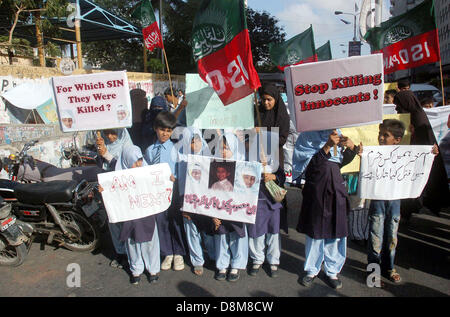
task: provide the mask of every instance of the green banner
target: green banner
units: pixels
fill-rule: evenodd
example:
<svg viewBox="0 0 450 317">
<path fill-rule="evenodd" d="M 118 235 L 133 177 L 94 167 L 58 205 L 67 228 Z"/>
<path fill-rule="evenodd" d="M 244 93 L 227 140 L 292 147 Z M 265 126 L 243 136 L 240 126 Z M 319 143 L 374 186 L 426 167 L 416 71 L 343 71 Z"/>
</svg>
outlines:
<svg viewBox="0 0 450 317">
<path fill-rule="evenodd" d="M 317 55 L 318 61 L 325 61 L 330 60 L 332 59 L 332 55 L 331 50 L 330 41 L 327 41 L 325 44 L 315 50 Z"/>
<path fill-rule="evenodd" d="M 269 44 L 269 52 L 272 60 L 275 64 L 279 66 L 292 65 L 296 64 L 313 56 L 315 56 L 315 49 L 313 32 L 312 25 L 307 30 L 280 44 L 272 43 Z"/>
<path fill-rule="evenodd" d="M 427 32 L 436 29 L 434 14 L 433 0 L 426 0 L 411 10 L 401 15 L 388 20 L 384 22 L 379 26 L 368 30 L 364 37 L 371 46 L 372 51 L 377 51 L 398 42 Z"/>
<path fill-rule="evenodd" d="M 151 4 L 149 0 L 142 0 L 136 8 L 131 15 L 132 17 L 138 19 L 141 23 L 141 27 L 145 27 L 152 24 L 152 23 L 156 22 L 155 14 Z"/>
<path fill-rule="evenodd" d="M 225 47 L 234 37 L 247 28 L 245 16 L 245 6 L 243 0 L 204 0 L 197 12 L 194 20 L 192 34 L 192 43 L 193 55 L 195 62 L 200 59 Z"/>
</svg>

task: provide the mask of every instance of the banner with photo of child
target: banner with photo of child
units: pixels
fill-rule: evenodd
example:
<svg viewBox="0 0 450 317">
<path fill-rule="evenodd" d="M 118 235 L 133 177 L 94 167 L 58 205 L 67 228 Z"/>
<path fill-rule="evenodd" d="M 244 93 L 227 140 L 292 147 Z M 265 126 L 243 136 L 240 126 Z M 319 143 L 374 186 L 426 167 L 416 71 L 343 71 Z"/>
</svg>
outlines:
<svg viewBox="0 0 450 317">
<path fill-rule="evenodd" d="M 109 222 L 114 223 L 138 219 L 159 213 L 168 209 L 171 203 L 172 197 L 173 183 L 170 179 L 171 174 L 171 169 L 167 163 L 162 163 L 153 165 L 98 174 L 98 178 L 99 184 L 103 187 L 102 196 L 108 216 Z"/>
<path fill-rule="evenodd" d="M 261 174 L 262 170 L 261 163 L 255 162 L 228 160 L 224 160 L 212 157 L 208 157 L 192 155 L 188 155 L 187 171 L 184 198 L 182 210 L 188 212 L 199 214 L 219 219 L 255 224 Z"/>
<path fill-rule="evenodd" d="M 104 129 L 132 127 L 132 110 L 127 75 L 125 71 L 117 71 L 82 75 L 52 77 L 52 82 L 54 97 L 57 106 L 61 129 L 64 132 L 82 131 Z"/>
</svg>

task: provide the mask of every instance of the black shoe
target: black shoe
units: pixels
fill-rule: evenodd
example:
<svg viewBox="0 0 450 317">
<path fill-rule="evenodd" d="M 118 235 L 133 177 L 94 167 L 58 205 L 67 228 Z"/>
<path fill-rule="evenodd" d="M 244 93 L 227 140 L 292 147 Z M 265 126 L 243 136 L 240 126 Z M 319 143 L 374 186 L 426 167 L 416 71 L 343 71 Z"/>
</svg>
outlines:
<svg viewBox="0 0 450 317">
<path fill-rule="evenodd" d="M 158 281 L 159 277 L 159 275 L 151 275 L 151 273 L 148 277 L 148 282 L 151 284 L 156 283 Z"/>
<path fill-rule="evenodd" d="M 219 281 L 224 281 L 226 278 L 226 272 L 224 273 L 219 272 L 221 271 L 217 271 L 215 274 L 214 278 Z"/>
<path fill-rule="evenodd" d="M 239 279 L 240 275 L 238 270 L 236 274 L 232 273 L 229 274 L 227 280 L 230 282 L 235 282 Z"/>
<path fill-rule="evenodd" d="M 343 284 L 342 283 L 339 279 L 331 279 L 330 277 L 326 276 L 326 281 L 328 285 L 334 289 L 338 289 L 342 288 Z"/>
<path fill-rule="evenodd" d="M 130 278 L 130 283 L 134 285 L 138 285 L 140 281 L 140 276 L 133 276 L 133 274 Z"/>
<path fill-rule="evenodd" d="M 308 287 L 310 287 L 311 286 L 313 282 L 316 277 L 317 276 L 310 277 L 312 276 L 305 275 L 301 280 L 300 282 L 303 286 Z"/>
<path fill-rule="evenodd" d="M 275 265 L 271 265 L 270 268 L 270 277 L 274 278 L 278 277 L 278 267 Z"/>
<path fill-rule="evenodd" d="M 126 254 L 119 254 L 118 259 L 117 257 L 117 261 L 118 261 L 120 266 L 122 267 L 120 268 L 128 268 L 129 262 L 128 263 L 128 258 Z"/>
<path fill-rule="evenodd" d="M 259 264 L 257 268 L 256 265 L 254 265 L 250 268 L 249 273 L 249 275 L 252 276 L 256 276 L 260 269 L 260 265 Z"/>
</svg>

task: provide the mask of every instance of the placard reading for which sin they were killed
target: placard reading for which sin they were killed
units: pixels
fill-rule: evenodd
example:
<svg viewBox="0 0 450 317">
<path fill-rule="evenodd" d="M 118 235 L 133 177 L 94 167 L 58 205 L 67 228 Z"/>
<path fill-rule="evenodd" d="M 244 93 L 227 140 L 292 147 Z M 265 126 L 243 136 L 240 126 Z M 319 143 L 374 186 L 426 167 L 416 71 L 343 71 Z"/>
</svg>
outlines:
<svg viewBox="0 0 450 317">
<path fill-rule="evenodd" d="M 60 125 L 63 132 L 81 131 L 131 127 L 132 121 L 131 103 L 127 76 L 125 71 L 117 71 L 83 75 L 52 77 L 52 83 L 55 101 L 57 106 Z"/>
</svg>

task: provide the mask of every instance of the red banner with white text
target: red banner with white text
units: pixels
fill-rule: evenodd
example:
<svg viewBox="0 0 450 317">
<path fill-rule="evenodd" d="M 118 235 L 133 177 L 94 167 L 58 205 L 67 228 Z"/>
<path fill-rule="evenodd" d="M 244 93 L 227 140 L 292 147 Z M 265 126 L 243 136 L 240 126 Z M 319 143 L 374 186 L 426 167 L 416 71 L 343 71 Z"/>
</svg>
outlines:
<svg viewBox="0 0 450 317">
<path fill-rule="evenodd" d="M 393 44 L 373 53 L 383 53 L 384 74 L 392 73 L 399 70 L 403 70 L 418 67 L 427 64 L 437 62 L 440 60 L 439 46 L 438 47 L 437 29 L 409 38 Z"/>
<path fill-rule="evenodd" d="M 259 79 L 258 75 L 253 65 L 251 49 L 248 29 L 245 29 L 238 34 L 223 48 L 204 57 L 198 61 L 198 72 L 201 78 L 207 82 L 216 92 L 224 105 L 230 104 L 250 94 L 261 85 Z"/>
</svg>

